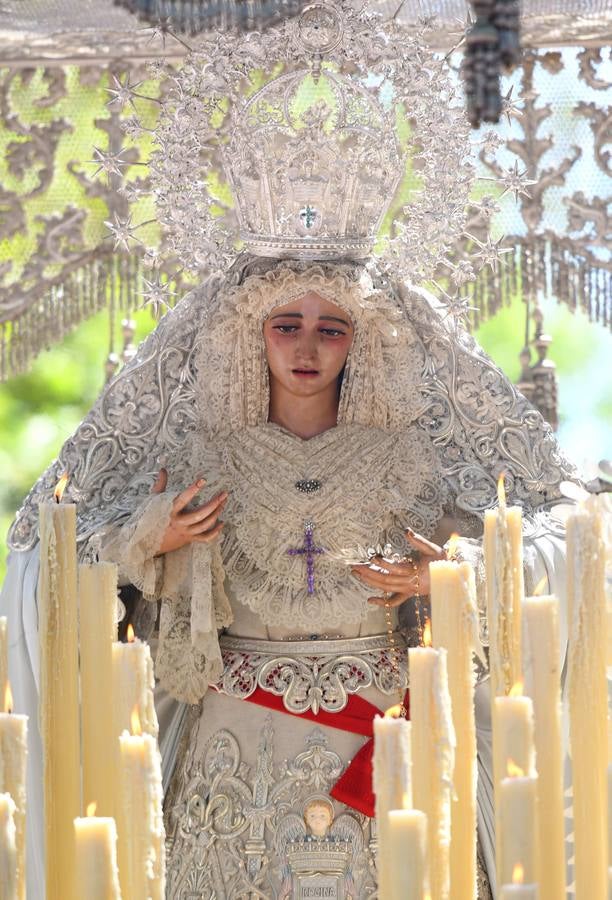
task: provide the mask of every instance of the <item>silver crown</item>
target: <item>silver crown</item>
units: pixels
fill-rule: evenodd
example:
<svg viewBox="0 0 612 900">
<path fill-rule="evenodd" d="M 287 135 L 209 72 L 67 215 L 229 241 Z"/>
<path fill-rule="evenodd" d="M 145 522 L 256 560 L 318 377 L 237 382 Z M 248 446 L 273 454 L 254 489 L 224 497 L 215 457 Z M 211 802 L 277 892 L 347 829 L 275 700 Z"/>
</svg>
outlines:
<svg viewBox="0 0 612 900">
<path fill-rule="evenodd" d="M 262 256 L 325 259 L 347 256 L 357 258 L 370 256 L 383 218 L 405 168 L 405 155 L 395 136 L 395 121 L 362 86 L 326 68 L 315 77 L 309 72 L 292 73 L 273 80 L 248 100 L 224 153 L 225 170 L 232 186 L 242 240 L 249 251 Z"/>
<path fill-rule="evenodd" d="M 243 247 L 261 256 L 318 259 L 382 256 L 387 274 L 417 282 L 430 279 L 442 265 L 458 287 L 474 276 L 470 259 L 455 263 L 449 254 L 465 231 L 466 214 L 475 174 L 468 122 L 445 62 L 426 47 L 423 30 L 410 34 L 393 19 L 386 23 L 363 7 L 357 12 L 347 0 L 334 3 L 316 0 L 296 18 L 256 34 L 240 35 L 221 33 L 209 36 L 189 54 L 180 70 L 170 72 L 153 138 L 156 148 L 150 163 L 150 183 L 169 250 L 191 271 L 227 268 Z M 117 243 L 127 244 L 126 233 L 135 230 L 129 219 L 112 227 Z"/>
</svg>

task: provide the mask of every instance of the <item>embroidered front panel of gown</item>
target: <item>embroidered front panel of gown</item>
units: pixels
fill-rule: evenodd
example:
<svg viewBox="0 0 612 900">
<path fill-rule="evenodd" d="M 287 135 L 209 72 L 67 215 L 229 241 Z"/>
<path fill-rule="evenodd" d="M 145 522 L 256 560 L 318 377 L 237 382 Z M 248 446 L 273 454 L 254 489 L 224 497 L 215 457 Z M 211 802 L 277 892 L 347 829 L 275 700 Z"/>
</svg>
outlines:
<svg viewBox="0 0 612 900">
<path fill-rule="evenodd" d="M 222 546 L 223 565 L 233 594 L 251 608 L 265 624 L 304 629 L 321 620 L 331 629 L 345 622 L 362 622 L 367 616 L 370 590 L 351 576 L 348 564 L 363 559 L 367 549 L 387 540 L 405 550 L 403 528 L 407 525 L 430 537 L 443 513 L 444 486 L 435 449 L 422 430 L 413 426 L 400 434 L 354 425 L 338 426 L 306 441 L 273 425 L 247 428 L 223 438 L 218 447 L 203 448 L 195 467 L 209 477 L 209 489 L 224 488 L 230 490 L 225 517 L 228 523 Z"/>
<path fill-rule="evenodd" d="M 169 858 L 166 893 L 169 900 L 248 900 L 288 900 L 294 898 L 336 898 L 340 900 L 364 900 L 375 895 L 375 824 L 370 819 L 330 799 L 329 791 L 344 769 L 345 762 L 330 746 L 326 732 L 311 725 L 295 755 L 280 762 L 275 751 L 276 738 L 271 716 L 262 711 L 260 729 L 248 738 L 257 748 L 255 760 L 250 765 L 244 761 L 241 745 L 230 729 L 219 729 L 208 740 L 199 760 L 192 748 L 201 746 L 198 737 L 202 717 L 189 728 L 190 748 L 180 774 L 179 787 L 166 809 Z"/>
<path fill-rule="evenodd" d="M 377 896 L 377 822 L 331 798 L 329 792 L 364 739 L 293 718 L 288 728 L 287 717 L 234 698 L 208 694 L 201 707 L 192 707 L 172 784 L 165 798 L 165 821 L 168 851 L 167 900 L 305 900 L 318 897 L 333 900 L 374 900 Z M 488 880 L 479 854 L 478 863 L 478 900 L 492 900 Z"/>
</svg>

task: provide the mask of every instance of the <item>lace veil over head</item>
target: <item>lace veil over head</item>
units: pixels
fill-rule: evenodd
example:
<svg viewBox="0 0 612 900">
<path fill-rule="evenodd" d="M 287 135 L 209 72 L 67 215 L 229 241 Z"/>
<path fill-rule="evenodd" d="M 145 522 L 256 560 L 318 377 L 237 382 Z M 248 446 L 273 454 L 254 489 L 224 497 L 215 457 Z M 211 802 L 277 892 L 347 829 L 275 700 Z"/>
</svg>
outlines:
<svg viewBox="0 0 612 900">
<path fill-rule="evenodd" d="M 267 421 L 268 381 L 262 333 L 263 321 L 272 308 L 314 289 L 347 311 L 355 326 L 355 335 L 344 375 L 338 420 L 398 432 L 412 424 L 424 430 L 437 449 L 444 475 L 460 511 L 479 517 L 495 502 L 498 475 L 505 472 L 508 497 L 528 512 L 559 499 L 558 482 L 574 473 L 560 452 L 551 429 L 464 330 L 444 316 L 433 297 L 423 289 L 387 281 L 369 263 L 282 261 L 242 255 L 225 276 L 213 275 L 169 312 L 139 349 L 135 358 L 105 387 L 98 401 L 30 492 L 9 532 L 9 546 L 16 551 L 31 548 L 37 539 L 38 503 L 50 497 L 62 473 L 70 475 L 66 497 L 78 503 L 78 539 L 81 547 L 108 525 L 124 522 L 149 493 L 160 467 L 165 465 L 189 482 L 190 454 L 195 434 L 198 440 Z"/>
</svg>

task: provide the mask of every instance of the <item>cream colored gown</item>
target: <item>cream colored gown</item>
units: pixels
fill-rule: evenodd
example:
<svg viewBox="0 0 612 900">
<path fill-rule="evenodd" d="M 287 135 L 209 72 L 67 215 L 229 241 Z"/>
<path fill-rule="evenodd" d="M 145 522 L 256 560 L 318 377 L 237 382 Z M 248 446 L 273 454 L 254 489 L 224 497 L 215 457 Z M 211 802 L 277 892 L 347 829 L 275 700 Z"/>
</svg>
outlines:
<svg viewBox="0 0 612 900">
<path fill-rule="evenodd" d="M 168 900 L 237 900 L 241 898 L 368 898 L 376 896 L 376 821 L 334 799 L 329 791 L 368 738 L 304 718 L 305 711 L 338 714 L 355 693 L 382 711 L 397 702 L 406 679 L 406 644 L 419 640 L 413 600 L 404 605 L 402 638 L 396 631 L 396 652 L 391 651 L 385 611 L 367 604 L 368 591 L 349 574 L 349 551 L 387 540 L 397 543 L 406 524 L 432 538 L 452 500 L 437 470 L 433 447 L 416 429 L 399 435 L 359 426 L 339 426 L 306 442 L 272 425 L 244 429 L 202 461 L 210 492 L 226 486 L 232 492 L 224 517 L 227 522 L 222 546 L 193 545 L 162 558 L 152 556 L 165 526 L 173 494 L 154 497 L 127 524 L 107 538 L 103 555 L 119 562 L 124 579 L 138 585 L 150 599 L 163 598 L 158 658 L 160 723 L 167 785 L 165 808 L 168 849 Z M 491 788 L 489 703 L 486 678 L 477 689 L 479 756 L 479 829 L 484 860 L 493 863 L 493 812 Z M 326 550 L 314 555 L 314 592 L 309 592 L 305 556 L 288 551 L 303 546 L 306 521 L 314 523 L 313 542 Z M 329 826 L 318 838 L 305 826 L 304 811 L 318 799 L 329 812 Z M 553 569 L 554 540 L 538 536 L 545 555 L 532 554 L 530 570 Z M 282 703 L 293 715 L 246 700 L 256 690 Z M 178 706 L 163 690 L 164 685 L 189 704 Z M 315 479 L 319 486 L 309 492 L 295 486 Z M 481 871 L 481 897 L 486 898 L 489 890 Z"/>
</svg>

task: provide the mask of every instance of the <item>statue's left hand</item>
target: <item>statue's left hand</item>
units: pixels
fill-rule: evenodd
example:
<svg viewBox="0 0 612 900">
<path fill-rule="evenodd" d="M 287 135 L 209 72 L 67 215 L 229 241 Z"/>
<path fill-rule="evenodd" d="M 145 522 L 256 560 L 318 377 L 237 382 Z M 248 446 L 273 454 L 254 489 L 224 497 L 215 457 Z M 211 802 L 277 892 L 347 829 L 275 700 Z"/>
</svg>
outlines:
<svg viewBox="0 0 612 900">
<path fill-rule="evenodd" d="M 374 557 L 369 563 L 352 566 L 351 570 L 356 577 L 365 584 L 384 593 L 384 596 L 373 596 L 368 599 L 372 605 L 396 607 L 415 595 L 423 596 L 430 593 L 429 564 L 434 561 L 446 559 L 446 553 L 444 549 L 407 528 L 405 533 L 408 543 L 420 552 L 418 558 L 394 562 L 380 556 Z"/>
</svg>

